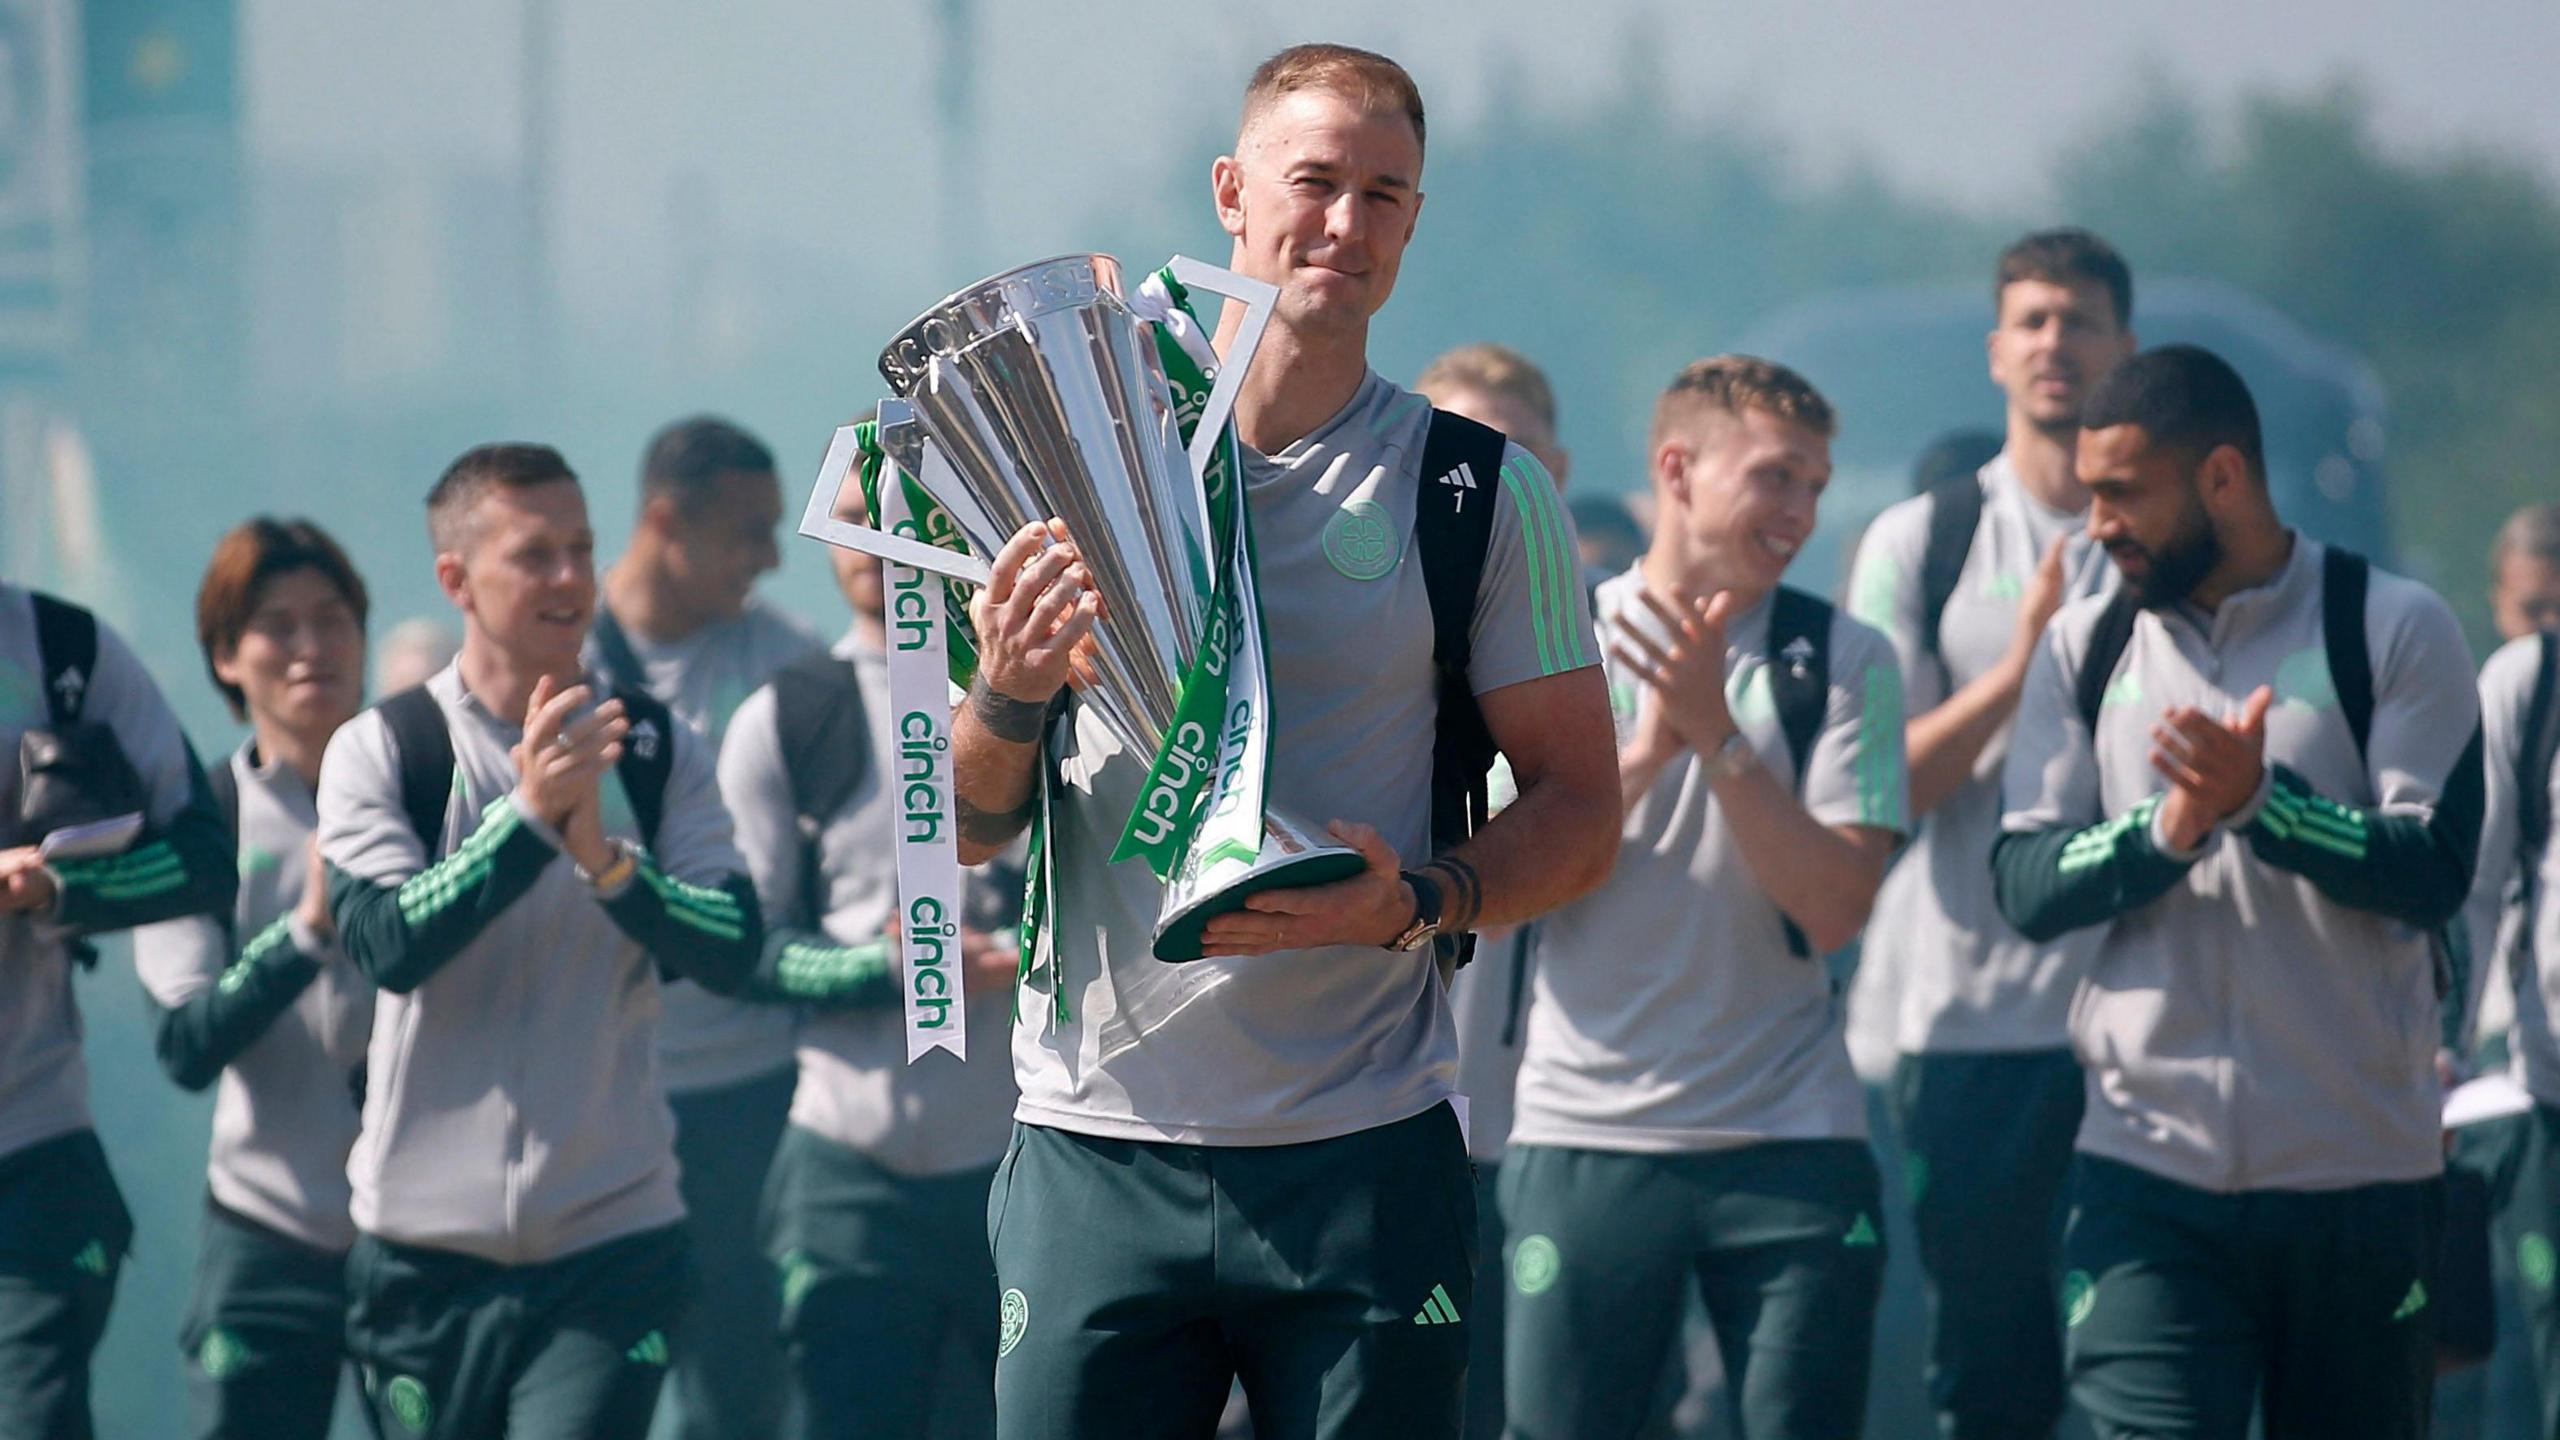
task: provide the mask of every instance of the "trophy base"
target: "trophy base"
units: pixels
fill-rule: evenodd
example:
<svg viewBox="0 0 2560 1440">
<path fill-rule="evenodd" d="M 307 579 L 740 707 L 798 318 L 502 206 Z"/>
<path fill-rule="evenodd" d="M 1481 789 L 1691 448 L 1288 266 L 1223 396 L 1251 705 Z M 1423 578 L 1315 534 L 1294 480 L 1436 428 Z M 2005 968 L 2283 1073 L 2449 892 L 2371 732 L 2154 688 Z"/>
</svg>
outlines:
<svg viewBox="0 0 2560 1440">
<path fill-rule="evenodd" d="M 1337 846 L 1287 851 L 1273 844 L 1254 865 L 1237 878 L 1166 913 L 1158 921 L 1152 951 L 1158 961 L 1180 963 L 1204 959 L 1202 933 L 1212 919 L 1241 909 L 1250 896 L 1270 890 L 1336 883 L 1361 873 L 1367 863 L 1358 852 Z"/>
</svg>

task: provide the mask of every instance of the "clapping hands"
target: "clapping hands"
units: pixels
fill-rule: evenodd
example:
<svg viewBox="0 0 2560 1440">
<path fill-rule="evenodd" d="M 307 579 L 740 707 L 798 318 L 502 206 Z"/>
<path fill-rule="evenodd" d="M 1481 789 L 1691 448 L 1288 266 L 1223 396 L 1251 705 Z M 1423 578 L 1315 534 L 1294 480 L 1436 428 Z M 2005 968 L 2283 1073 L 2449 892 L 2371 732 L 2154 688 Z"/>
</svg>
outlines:
<svg viewBox="0 0 2560 1440">
<path fill-rule="evenodd" d="M 2169 706 L 2152 730 L 2151 766 L 2171 784 L 2159 815 L 2164 839 L 2176 850 L 2187 851 L 2200 846 L 2214 828 L 2244 807 L 2256 793 L 2264 774 L 2265 718 L 2274 698 L 2271 688 L 2262 685 L 2249 695 L 2239 710 L 2225 713 L 2219 720 L 2193 706 Z"/>
</svg>

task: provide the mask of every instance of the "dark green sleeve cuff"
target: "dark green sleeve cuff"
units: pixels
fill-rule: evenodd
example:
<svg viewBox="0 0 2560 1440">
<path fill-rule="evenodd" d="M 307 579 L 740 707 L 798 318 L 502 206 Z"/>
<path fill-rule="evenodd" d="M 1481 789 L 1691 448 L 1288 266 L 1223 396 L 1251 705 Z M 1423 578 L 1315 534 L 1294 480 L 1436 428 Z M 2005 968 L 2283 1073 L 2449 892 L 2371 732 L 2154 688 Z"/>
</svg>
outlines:
<svg viewBox="0 0 2560 1440">
<path fill-rule="evenodd" d="M 229 916 L 236 897 L 236 872 L 229 845 L 218 824 L 209 828 L 189 823 L 192 817 L 184 813 L 164 834 L 145 836 L 137 845 L 118 855 L 84 860 L 65 859 L 49 862 L 58 887 L 53 917 L 82 935 L 118 931 L 189 915 Z"/>
<path fill-rule="evenodd" d="M 2113 819 L 2076 830 L 2059 827 L 2001 835 L 1992 854 L 1996 895 L 2002 915 L 2027 939 L 2045 943 L 2073 930 L 2101 924 L 2161 897 L 2187 873 L 2196 858 L 2165 855 L 2155 843 L 2152 822 L 2161 801 L 2155 794 Z"/>
<path fill-rule="evenodd" d="M 743 876 L 725 875 L 717 886 L 696 885 L 668 875 L 645 850 L 637 853 L 636 875 L 600 902 L 618 927 L 643 946 L 667 973 L 692 981 L 717 994 L 734 995 L 748 985 L 756 969 L 763 942 L 763 920 L 751 884 Z"/>
<path fill-rule="evenodd" d="M 252 939 L 214 983 L 178 1007 L 160 1011 L 154 1047 L 164 1069 L 178 1085 L 193 1092 L 210 1084 L 224 1068 L 263 1036 L 276 1019 L 289 1010 L 320 971 L 321 959 L 300 949 L 291 938 L 289 919 L 281 917 Z"/>
<path fill-rule="evenodd" d="M 479 827 L 445 858 L 395 887 L 379 884 L 330 868 L 330 900 L 342 947 L 359 970 L 383 988 L 398 994 L 413 990 L 463 951 L 499 914 L 531 888 L 557 853 L 543 836 L 527 825 L 506 796 L 485 807 Z"/>
<path fill-rule="evenodd" d="M 2331 901 L 2431 929 L 2457 916 L 2468 897 L 2476 857 L 2482 809 L 2480 743 L 2476 735 L 2432 811 L 2424 815 L 2391 813 L 2345 805 L 2325 797 L 2289 767 L 2274 766 L 2266 803 L 2243 830 L 2254 855 L 2265 863 L 2300 874 Z"/>
<path fill-rule="evenodd" d="M 895 970 L 885 939 L 839 946 L 817 932 L 779 928 L 767 931 L 761 958 L 742 998 L 835 1011 L 881 1008 L 897 1003 L 898 993 Z"/>
</svg>

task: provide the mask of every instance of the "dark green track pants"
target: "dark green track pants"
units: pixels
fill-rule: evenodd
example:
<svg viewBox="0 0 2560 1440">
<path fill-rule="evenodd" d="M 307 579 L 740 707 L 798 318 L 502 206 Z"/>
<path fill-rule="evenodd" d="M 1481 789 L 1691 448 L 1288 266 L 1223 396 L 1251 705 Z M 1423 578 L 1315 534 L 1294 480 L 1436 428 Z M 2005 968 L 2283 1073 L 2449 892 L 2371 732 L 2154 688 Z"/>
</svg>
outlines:
<svg viewBox="0 0 2560 1440">
<path fill-rule="evenodd" d="M 341 1376 L 346 1370 L 346 1256 L 306 1245 L 208 1201 L 192 1308 L 178 1340 L 187 1363 L 192 1433 L 199 1440 L 327 1440 Z"/>
<path fill-rule="evenodd" d="M 1869 1148 L 1861 1141 L 1765 1141 L 1721 1152 L 1634 1154 L 1538 1145 L 1510 1147 L 1503 1165 L 1502 1192 L 1511 1284 L 1506 1319 L 1506 1433 L 1521 1440 L 1611 1440 L 1638 1434 L 1652 1413 L 1689 1287 L 1696 1286 L 1717 1335 L 1730 1393 L 1747 1440 L 1843 1440 L 1861 1429 L 1884 1252 L 1879 1176 Z"/>
<path fill-rule="evenodd" d="M 106 1323 L 117 1280 L 132 1237 L 132 1222 L 93 1131 L 83 1130 L 30 1145 L 0 1160 L 0 1440 L 88 1440 L 93 1435 L 88 1364 Z"/>
<path fill-rule="evenodd" d="M 1233 1380 L 1242 1380 L 1258 1440 L 1454 1440 L 1459 1427 L 1477 1237 L 1469 1165 L 1453 1113 L 1441 1105 L 1410 1119 L 1324 1141 L 1273 1147 L 1216 1147 L 1112 1140 L 1020 1125 L 989 1197 L 989 1229 L 1001 1290 L 997 1407 L 1001 1440 L 1194 1440 L 1213 1432 Z"/>
<path fill-rule="evenodd" d="M 783 1347 L 777 1333 L 779 1300 L 774 1277 L 759 1240 L 759 1212 L 768 1174 L 786 1123 L 797 1079 L 796 1067 L 788 1066 L 738 1083 L 669 1095 L 687 1230 L 700 1284 L 692 1307 L 670 1336 L 673 1358 L 663 1402 L 673 1413 L 672 1440 L 767 1440 L 781 1423 L 784 1386 Z"/>
<path fill-rule="evenodd" d="M 994 1379 L 1000 1305 L 985 1229 L 991 1168 L 921 1178 L 895 1174 L 854 1149 L 795 1127 L 783 1139 L 766 1192 L 767 1245 L 779 1273 L 783 1331 L 800 1408 L 801 1435 L 817 1440 L 984 1440 L 994 1432 Z"/>
<path fill-rule="evenodd" d="M 2062 1297 L 2072 1395 L 2107 1440 L 2243 1440 L 2262 1406 L 2265 1440 L 2416 1440 L 2427 1433 L 2435 1361 L 2430 1297 L 2441 1240 L 2442 1188 L 2440 1180 L 2369 1185 L 2334 1191 L 2204 1192 L 2119 1163 L 2082 1155 L 2075 1165 Z"/>
<path fill-rule="evenodd" d="M 639 1440 L 648 1429 L 670 1358 L 668 1336 L 691 1299 L 694 1275 L 683 1229 L 672 1226 L 607 1242 L 551 1262 L 513 1266 L 361 1236 L 349 1258 L 349 1350 L 363 1370 L 366 1401 L 382 1434 L 395 1440 L 429 1436 L 431 1440 Z"/>
<path fill-rule="evenodd" d="M 1905 1151 L 1905 1179 L 1930 1306 L 1928 1393 L 1946 1440 L 2047 1440 L 2065 1406 L 2062 1328 L 2056 1301 L 2067 1186 L 2084 1103 L 2085 1075 L 2068 1049 L 2009 1053 L 1917 1054 L 1900 1059 L 1891 1084 L 1896 1123 Z"/>
</svg>

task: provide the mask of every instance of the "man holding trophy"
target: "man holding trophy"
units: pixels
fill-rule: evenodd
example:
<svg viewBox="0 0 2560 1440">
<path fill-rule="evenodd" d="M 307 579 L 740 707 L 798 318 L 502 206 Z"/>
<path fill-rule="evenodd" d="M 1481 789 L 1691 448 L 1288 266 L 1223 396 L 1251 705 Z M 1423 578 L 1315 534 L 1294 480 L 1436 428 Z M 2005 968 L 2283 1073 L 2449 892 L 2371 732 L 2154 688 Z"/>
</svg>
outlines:
<svg viewBox="0 0 2560 1440">
<path fill-rule="evenodd" d="M 1424 110 L 1409 75 L 1384 56 L 1304 45 L 1266 61 L 1249 85 L 1236 152 L 1215 162 L 1212 189 L 1252 304 L 1227 308 L 1209 357 L 1176 279 L 1148 281 L 1160 328 L 1192 339 L 1198 371 L 1160 339 L 1174 409 L 1213 445 L 1232 403 L 1234 443 L 1202 473 L 1211 545 L 1169 530 L 1172 499 L 1142 496 L 1127 519 L 1055 478 L 1119 463 L 1149 419 L 1124 413 L 1145 360 L 1099 324 L 1080 344 L 1043 348 L 1042 329 L 1120 305 L 1117 265 L 1102 256 L 1035 267 L 954 297 L 903 336 L 883 365 L 938 446 L 972 493 L 957 526 L 994 560 L 972 607 L 975 674 L 950 733 L 959 859 L 979 861 L 1030 827 L 1041 852 L 1014 1057 L 1023 1100 L 989 1208 L 1002 1300 L 997 1413 L 1005 1438 L 1206 1434 L 1239 1377 L 1263 1436 L 1457 1435 L 1472 1292 L 1475 1225 L 1440 937 L 1527 919 L 1594 888 L 1608 868 L 1618 815 L 1611 722 L 1567 520 L 1535 458 L 1473 426 L 1476 461 L 1435 470 L 1443 427 L 1428 404 L 1368 369 L 1367 323 L 1389 296 L 1419 212 Z M 1212 759 L 1190 754 L 1191 666 L 1176 710 L 1160 671 L 1127 662 L 1152 590 L 1125 577 L 1148 564 L 1167 574 L 1219 575 L 1207 610 L 1163 621 L 1214 674 Z M 1435 818 L 1435 731 L 1448 694 L 1473 705 L 1519 780 L 1519 800 L 1481 828 Z M 1455 644 L 1417 526 L 1430 505 L 1490 526 Z M 1174 814 L 1213 836 L 1240 811 L 1254 827 L 1242 841 L 1187 842 L 1179 862 L 1112 863 Z M 1022 417 L 1032 398 L 1073 442 L 1053 446 Z M 1197 803 L 1157 805 L 1159 784 L 1208 782 Z M 1220 359 L 1234 370 L 1200 415 L 1197 383 Z M 1252 799 L 1229 803 L 1239 753 Z M 998 504 L 1015 478 L 1034 498 Z"/>
</svg>

